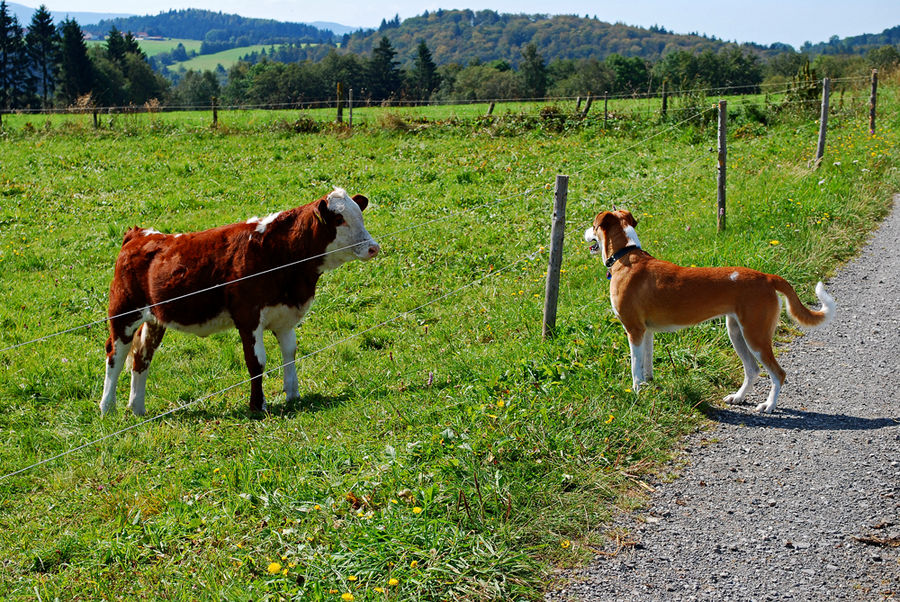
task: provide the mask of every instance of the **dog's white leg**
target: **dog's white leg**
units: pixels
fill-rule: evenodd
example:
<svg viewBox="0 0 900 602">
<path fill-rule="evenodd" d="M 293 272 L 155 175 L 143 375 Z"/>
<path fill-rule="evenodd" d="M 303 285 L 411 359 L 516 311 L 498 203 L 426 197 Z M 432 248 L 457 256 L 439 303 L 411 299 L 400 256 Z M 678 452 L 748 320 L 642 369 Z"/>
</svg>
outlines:
<svg viewBox="0 0 900 602">
<path fill-rule="evenodd" d="M 629 335 L 629 341 L 631 356 L 633 388 L 634 393 L 638 393 L 642 382 L 644 371 L 645 347 L 646 338 L 642 337 L 640 343 L 636 344 L 632 341 L 632 337 Z"/>
<path fill-rule="evenodd" d="M 297 347 L 296 330 L 291 327 L 275 333 L 278 341 L 282 356 L 283 368 L 283 389 L 286 394 L 286 399 L 289 401 L 299 398 L 299 385 L 295 361 Z"/>
<path fill-rule="evenodd" d="M 776 375 L 771 375 L 772 385 L 766 402 L 758 405 L 756 409 L 758 412 L 771 413 L 775 409 L 782 384 Z"/>
<path fill-rule="evenodd" d="M 654 333 L 650 331 L 647 331 L 644 336 L 642 345 L 643 349 L 643 382 L 649 382 L 653 380 L 653 359 Z"/>
<path fill-rule="evenodd" d="M 727 331 L 730 339 L 735 350 L 742 362 L 744 371 L 744 379 L 742 384 L 738 391 L 724 398 L 725 403 L 738 403 L 742 402 L 758 378 L 760 371 L 755 357 L 752 351 L 748 347 L 743 335 L 741 325 L 735 316 L 727 315 L 726 320 Z"/>
</svg>

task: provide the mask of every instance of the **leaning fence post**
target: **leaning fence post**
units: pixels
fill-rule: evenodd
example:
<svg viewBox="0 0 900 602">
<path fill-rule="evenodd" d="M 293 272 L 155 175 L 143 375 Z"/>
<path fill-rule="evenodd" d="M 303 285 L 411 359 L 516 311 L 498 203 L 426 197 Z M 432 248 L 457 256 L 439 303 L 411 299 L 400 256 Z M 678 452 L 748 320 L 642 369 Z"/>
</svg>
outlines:
<svg viewBox="0 0 900 602">
<path fill-rule="evenodd" d="M 814 167 L 818 167 L 822 160 L 824 155 L 827 129 L 827 125 L 829 109 L 830 83 L 830 78 L 824 78 L 820 119 L 820 125 L 818 141 Z"/>
<path fill-rule="evenodd" d="M 583 111 L 581 115 L 582 119 L 586 118 L 590 110 L 592 103 L 593 99 L 593 95 L 588 95 L 587 98 L 586 104 Z"/>
<path fill-rule="evenodd" d="M 217 129 L 218 119 L 217 97 L 211 97 L 211 101 L 213 117 L 212 125 L 213 129 Z"/>
<path fill-rule="evenodd" d="M 727 100 L 720 100 L 718 107 L 718 159 L 717 182 L 717 231 L 721 232 L 725 230 L 726 226 L 726 169 L 727 147 Z"/>
<path fill-rule="evenodd" d="M 564 236 L 568 179 L 568 175 L 557 175 L 555 183 L 554 202 L 551 230 L 550 253 L 546 282 L 542 334 L 544 339 L 553 335 L 556 325 L 558 295 Z"/>
<path fill-rule="evenodd" d="M 875 135 L 876 110 L 877 91 L 878 75 L 878 70 L 873 68 L 871 78 L 871 92 L 869 104 L 869 129 L 870 135 Z"/>
<path fill-rule="evenodd" d="M 487 117 L 491 116 L 495 108 L 495 102 L 491 101 L 489 105 L 488 109 L 485 116 Z"/>
</svg>

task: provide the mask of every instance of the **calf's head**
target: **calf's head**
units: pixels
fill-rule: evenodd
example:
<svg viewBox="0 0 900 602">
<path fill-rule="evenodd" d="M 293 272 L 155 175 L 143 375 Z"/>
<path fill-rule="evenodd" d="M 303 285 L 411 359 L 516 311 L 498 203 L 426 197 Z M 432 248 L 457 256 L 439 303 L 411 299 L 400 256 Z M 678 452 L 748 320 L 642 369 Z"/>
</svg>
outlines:
<svg viewBox="0 0 900 602">
<path fill-rule="evenodd" d="M 362 212 L 368 205 L 368 198 L 358 194 L 351 197 L 342 188 L 336 188 L 330 194 L 318 201 L 317 210 L 326 222 L 334 224 L 336 229 L 335 238 L 326 248 L 326 253 L 320 271 L 322 272 L 334 269 L 342 264 L 356 259 L 367 260 L 374 258 L 380 251 L 380 247 L 366 229 L 363 220 Z"/>
</svg>

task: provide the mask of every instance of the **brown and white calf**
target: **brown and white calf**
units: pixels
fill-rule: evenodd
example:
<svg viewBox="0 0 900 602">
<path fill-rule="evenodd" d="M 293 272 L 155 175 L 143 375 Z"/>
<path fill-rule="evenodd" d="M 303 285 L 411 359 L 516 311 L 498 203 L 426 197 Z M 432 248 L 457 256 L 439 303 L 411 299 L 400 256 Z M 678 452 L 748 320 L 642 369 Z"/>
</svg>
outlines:
<svg viewBox="0 0 900 602">
<path fill-rule="evenodd" d="M 310 307 L 320 275 L 354 259 L 369 260 L 381 250 L 364 226 L 362 213 L 369 201 L 362 195 L 349 196 L 340 188 L 314 202 L 294 209 L 204 231 L 172 235 L 135 227 L 126 232 L 110 288 L 109 327 L 105 380 L 100 409 L 104 414 L 115 409 L 117 380 L 129 358 L 131 362 L 131 388 L 128 406 L 136 416 L 144 413 L 145 388 L 150 362 L 168 327 L 204 337 L 235 326 L 239 332 L 251 381 L 250 409 L 256 412 L 266 409 L 262 381 L 266 357 L 262 332 L 270 329 L 278 340 L 284 364 L 284 390 L 289 400 L 299 398 L 299 385 L 294 361 L 297 347 L 295 329 Z"/>
</svg>

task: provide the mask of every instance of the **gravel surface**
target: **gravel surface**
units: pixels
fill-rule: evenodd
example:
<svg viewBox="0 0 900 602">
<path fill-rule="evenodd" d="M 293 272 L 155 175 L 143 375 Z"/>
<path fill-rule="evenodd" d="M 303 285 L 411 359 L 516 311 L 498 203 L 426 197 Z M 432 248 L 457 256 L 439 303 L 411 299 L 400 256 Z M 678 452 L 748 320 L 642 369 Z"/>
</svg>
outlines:
<svg viewBox="0 0 900 602">
<path fill-rule="evenodd" d="M 761 378 L 744 405 L 732 405 L 715 413 L 715 428 L 687 439 L 680 479 L 657 485 L 647 507 L 636 514 L 619 516 L 611 526 L 627 530 L 626 545 L 610 556 L 599 556 L 586 568 L 564 573 L 556 591 L 547 594 L 545 600 L 741 600 L 900 600 L 900 310 L 900 194 L 893 210 L 858 259 L 845 266 L 826 287 L 837 301 L 836 320 L 793 341 L 778 357 L 789 376 L 773 415 L 757 415 L 753 408 L 765 398 L 769 383 Z"/>
</svg>

